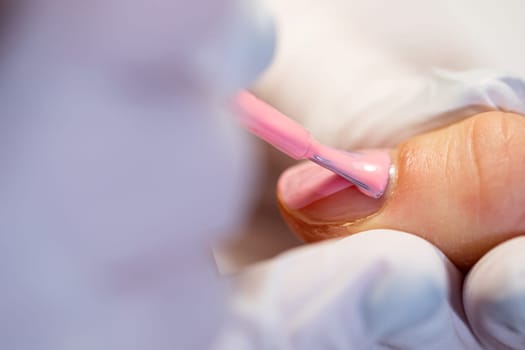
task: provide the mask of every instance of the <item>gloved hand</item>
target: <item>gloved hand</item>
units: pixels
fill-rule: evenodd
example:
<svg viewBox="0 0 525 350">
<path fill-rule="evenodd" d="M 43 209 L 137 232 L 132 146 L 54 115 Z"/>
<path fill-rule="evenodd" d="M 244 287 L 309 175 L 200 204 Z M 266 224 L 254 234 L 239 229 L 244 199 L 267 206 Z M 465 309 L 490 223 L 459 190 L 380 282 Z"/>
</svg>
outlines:
<svg viewBox="0 0 525 350">
<path fill-rule="evenodd" d="M 414 194 L 406 199 L 406 208 L 396 213 L 394 203 L 386 203 L 393 209 L 363 220 L 363 224 L 344 224 L 344 216 L 350 214 L 367 216 L 366 212 L 352 211 L 353 197 L 341 194 L 339 204 L 334 196 L 307 207 L 288 211 L 288 220 L 298 234 L 318 240 L 358 232 L 350 237 L 323 242 L 293 250 L 245 271 L 240 277 L 236 295 L 232 299 L 232 319 L 218 345 L 218 349 L 480 349 L 523 349 L 525 288 L 520 281 L 525 262 L 521 252 L 525 246 L 525 238 L 516 238 L 494 248 L 479 261 L 466 278 L 435 245 L 407 232 L 424 235 L 428 228 L 434 228 L 433 241 L 466 268 L 499 241 L 509 238 L 520 232 L 504 232 L 505 238 L 495 234 L 508 217 L 497 211 L 498 206 L 511 206 L 522 191 L 516 177 L 520 169 L 515 167 L 511 177 L 513 186 L 498 199 L 504 201 L 490 204 L 485 220 L 493 220 L 489 226 L 483 220 L 476 226 L 472 216 L 461 217 L 464 212 L 456 212 L 458 203 L 476 210 L 478 202 L 437 191 L 434 195 L 445 207 L 450 200 L 450 213 L 433 213 L 430 205 L 422 205 L 419 201 L 433 202 L 428 196 L 435 186 L 432 180 L 466 180 L 458 168 L 439 167 L 431 161 L 437 154 L 431 143 L 435 136 L 421 136 L 421 156 L 428 156 L 428 163 L 416 162 L 414 166 L 426 167 L 435 172 L 411 176 Z M 353 5 L 341 8 L 327 2 L 323 5 L 300 6 L 291 1 L 270 1 L 282 12 L 280 50 L 272 68 L 256 89 L 258 94 L 308 127 L 319 140 L 343 148 L 392 147 L 415 135 L 452 124 L 470 116 L 490 110 L 503 110 L 524 114 L 524 82 L 512 75 L 483 71 L 453 73 L 437 70 L 418 70 L 392 53 L 367 41 L 367 37 L 356 29 L 344 26 L 350 22 L 344 15 L 356 12 L 356 17 L 363 16 Z M 483 146 L 496 164 L 514 166 L 503 159 L 498 163 L 498 150 L 487 150 L 486 139 L 466 134 L 450 138 L 450 148 L 468 157 L 466 150 L 453 144 L 471 141 Z M 335 225 L 322 216 L 323 206 L 340 216 Z M 505 122 L 486 120 L 496 116 L 483 116 L 481 125 L 505 126 Z M 494 186 L 499 187 L 498 166 L 487 181 Z M 510 127 L 503 135 L 516 142 L 520 140 Z M 456 225 L 454 235 L 440 236 L 451 223 Z M 298 179 L 292 170 L 281 179 L 281 191 L 285 180 Z M 498 145 L 498 128 L 493 135 L 485 128 L 493 144 Z M 471 242 L 486 243 L 475 255 Z M 434 43 L 430 44 L 433 52 L 447 51 Z M 511 147 L 517 151 L 514 159 L 519 162 L 522 147 Z M 396 226 L 404 231 L 376 229 Z M 468 190 L 478 183 L 472 178 Z M 467 247 L 462 251 L 453 251 L 454 247 Z M 282 205 L 286 207 L 286 200 L 281 192 Z M 382 20 L 376 19 L 373 25 L 380 26 Z M 457 46 L 451 57 L 457 59 Z M 453 128 L 465 130 L 465 124 Z M 486 234 L 483 240 L 475 234 Z M 315 31 L 310 25 L 315 18 Z M 420 183 L 429 180 L 426 186 Z"/>
<path fill-rule="evenodd" d="M 298 234 L 310 240 L 319 240 L 360 232 L 350 237 L 297 249 L 253 268 L 243 274 L 233 304 L 234 321 L 225 333 L 223 348 L 263 349 L 384 349 L 477 349 L 485 346 L 490 349 L 521 349 L 525 338 L 525 287 L 519 277 L 525 267 L 525 256 L 519 252 L 525 247 L 525 238 L 517 238 L 491 250 L 474 268 L 463 285 L 463 276 L 456 266 L 467 268 L 495 245 L 522 232 L 523 186 L 521 182 L 525 121 L 519 117 L 494 112 L 485 114 L 439 131 L 412 138 L 400 146 L 397 164 L 399 178 L 393 186 L 393 193 L 382 203 L 366 198 L 353 188 L 322 198 L 310 198 L 311 203 L 292 209 L 289 200 L 298 194 L 286 191 L 315 192 L 317 173 L 326 171 L 310 164 L 296 166 L 284 174 L 279 185 L 279 195 L 287 220 Z M 499 109 L 525 113 L 525 85 L 521 79 L 480 72 L 453 75 L 434 75 L 428 78 L 434 89 L 420 89 L 417 99 L 406 102 L 382 115 L 400 115 L 398 108 L 411 117 L 406 119 L 384 120 L 380 125 L 386 136 L 396 136 L 407 120 L 421 126 L 430 118 L 436 126 L 451 121 L 439 117 L 452 114 L 457 121 L 476 111 Z M 361 115 L 348 115 L 348 129 L 360 120 Z M 425 106 L 427 101 L 446 101 L 439 110 L 437 103 Z M 455 265 L 435 246 L 440 247 L 454 261 Z M 317 182 L 330 181 L 322 173 Z M 371 120 L 380 120 L 381 116 L 371 115 Z M 427 241 L 404 232 L 426 237 Z M 420 131 L 409 127 L 408 133 Z M 398 230 L 377 230 L 384 227 Z"/>
</svg>

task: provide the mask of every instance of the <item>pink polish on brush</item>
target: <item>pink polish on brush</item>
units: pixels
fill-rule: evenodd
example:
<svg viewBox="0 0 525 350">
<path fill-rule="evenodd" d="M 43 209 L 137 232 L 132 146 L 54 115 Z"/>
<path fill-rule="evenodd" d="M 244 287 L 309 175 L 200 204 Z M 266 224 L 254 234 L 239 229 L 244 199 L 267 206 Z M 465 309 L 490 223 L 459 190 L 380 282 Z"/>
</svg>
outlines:
<svg viewBox="0 0 525 350">
<path fill-rule="evenodd" d="M 235 98 L 235 105 L 241 122 L 246 128 L 257 136 L 266 141 L 284 153 L 297 160 L 308 159 L 344 178 L 358 187 L 361 192 L 373 198 L 379 198 L 383 195 L 388 184 L 391 164 L 391 160 L 387 151 L 376 151 L 350 152 L 336 149 L 323 145 L 313 139 L 309 132 L 298 123 L 287 117 L 274 108 L 247 92 L 242 92 Z"/>
</svg>

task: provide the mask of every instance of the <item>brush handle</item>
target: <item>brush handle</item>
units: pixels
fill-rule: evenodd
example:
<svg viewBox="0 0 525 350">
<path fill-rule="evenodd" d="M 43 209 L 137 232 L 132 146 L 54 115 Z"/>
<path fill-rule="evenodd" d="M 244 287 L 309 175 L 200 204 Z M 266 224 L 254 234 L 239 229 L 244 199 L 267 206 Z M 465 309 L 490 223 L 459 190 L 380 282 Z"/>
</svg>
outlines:
<svg viewBox="0 0 525 350">
<path fill-rule="evenodd" d="M 254 96 L 248 92 L 240 92 L 235 99 L 235 105 L 238 112 L 237 114 L 244 127 L 254 134 L 272 145 L 284 153 L 296 160 L 308 158 L 312 138 L 309 132 L 298 123 L 289 118 L 274 108 Z"/>
</svg>

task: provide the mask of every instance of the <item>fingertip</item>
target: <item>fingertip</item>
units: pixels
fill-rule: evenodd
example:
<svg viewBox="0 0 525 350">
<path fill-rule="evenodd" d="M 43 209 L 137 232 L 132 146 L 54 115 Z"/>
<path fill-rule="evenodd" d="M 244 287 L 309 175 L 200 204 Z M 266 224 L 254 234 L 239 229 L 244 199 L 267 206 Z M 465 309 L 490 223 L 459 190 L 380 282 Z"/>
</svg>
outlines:
<svg viewBox="0 0 525 350">
<path fill-rule="evenodd" d="M 473 330 L 481 341 L 492 348 L 522 349 L 525 344 L 525 278 L 525 256 L 523 252 L 525 248 L 525 237 L 519 237 L 506 242 L 493 249 L 477 263 L 466 278 L 464 290 L 464 300 L 465 310 Z"/>
</svg>

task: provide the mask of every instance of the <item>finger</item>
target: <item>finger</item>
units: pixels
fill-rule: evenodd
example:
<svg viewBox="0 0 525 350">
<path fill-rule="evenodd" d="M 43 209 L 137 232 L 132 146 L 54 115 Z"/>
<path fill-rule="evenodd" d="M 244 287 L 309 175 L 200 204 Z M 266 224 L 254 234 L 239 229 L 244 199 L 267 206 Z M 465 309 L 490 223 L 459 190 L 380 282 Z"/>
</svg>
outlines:
<svg viewBox="0 0 525 350">
<path fill-rule="evenodd" d="M 468 268 L 490 249 L 499 243 L 525 231 L 525 184 L 522 179 L 525 168 L 525 118 L 501 112 L 491 112 L 478 115 L 449 127 L 412 138 L 398 146 L 392 153 L 397 175 L 392 177 L 389 192 L 379 201 L 363 196 L 355 187 L 341 186 L 341 179 L 313 165 L 301 165 L 285 172 L 279 181 L 278 196 L 286 220 L 298 235 L 309 241 L 341 236 L 376 228 L 389 228 L 417 234 L 433 243 L 461 268 Z"/>
<path fill-rule="evenodd" d="M 225 342 L 239 339 L 239 333 L 245 338 L 244 344 L 252 343 L 252 349 L 359 349 L 382 348 L 421 349 L 423 345 L 427 349 L 459 348 L 478 349 L 477 344 L 461 318 L 460 295 L 461 275 L 443 255 L 434 246 L 415 236 L 396 231 L 377 230 L 363 233 L 340 240 L 333 240 L 297 249 L 255 267 L 241 275 L 233 305 L 234 318 L 223 337 Z"/>
<path fill-rule="evenodd" d="M 525 349 L 525 253 L 525 237 L 520 237 L 504 243 L 493 249 L 476 264 L 465 281 L 464 296 L 465 309 L 473 330 L 481 341 L 490 349 Z"/>
</svg>

